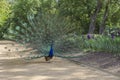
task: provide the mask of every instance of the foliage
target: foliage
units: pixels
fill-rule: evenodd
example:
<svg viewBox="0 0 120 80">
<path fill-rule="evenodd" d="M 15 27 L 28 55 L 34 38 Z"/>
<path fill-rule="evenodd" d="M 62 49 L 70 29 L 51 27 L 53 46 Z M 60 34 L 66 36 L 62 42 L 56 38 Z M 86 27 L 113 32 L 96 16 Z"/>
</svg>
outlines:
<svg viewBox="0 0 120 80">
<path fill-rule="evenodd" d="M 58 3 L 59 14 L 64 16 L 71 20 L 72 25 L 74 25 L 75 29 L 76 32 L 79 33 L 88 33 L 88 31 L 91 19 L 90 21 L 90 19 L 93 14 L 94 16 L 94 12 L 96 8 L 97 4 L 97 0 L 91 0 L 93 1 L 87 0 L 66 0 L 68 1 L 64 0 L 59 0 Z M 98 18 L 94 21 L 96 22 L 95 29 L 94 33 L 99 33 L 100 26 L 101 28 L 102 26 L 100 25 L 104 23 L 102 22 L 106 22 L 104 24 L 108 26 L 118 26 L 119 24 L 119 20 L 120 20 L 118 16 L 120 9 L 119 11 L 120 7 L 118 6 L 120 2 L 120 1 L 116 0 L 112 1 L 114 0 L 100 0 L 102 4 L 101 3 L 101 8 L 99 12 L 98 11 L 96 18 Z M 105 20 L 103 20 L 103 18 L 106 12 L 105 11 L 105 10 L 108 11 L 107 12 Z M 108 9 L 106 10 L 106 7 L 107 5 Z"/>
<path fill-rule="evenodd" d="M 93 37 L 95 38 L 89 39 L 85 36 L 84 37 L 80 37 L 80 39 L 79 39 L 81 44 L 80 45 L 83 49 L 93 51 L 101 51 L 108 52 L 112 53 L 116 55 L 120 55 L 119 53 L 120 51 L 120 46 L 117 44 L 120 44 L 120 38 L 112 38 L 108 36 L 96 35 Z"/>
<path fill-rule="evenodd" d="M 93 11 L 96 1 L 96 0 L 91 1 L 87 0 L 66 0 L 68 1 L 64 0 L 59 0 L 58 4 L 59 14 L 68 18 L 69 20 L 70 18 L 70 21 L 75 28 L 74 30 L 79 34 L 82 33 L 87 33 L 88 29 L 88 26 L 90 21 L 88 20 L 90 20 L 90 16 Z"/>
<path fill-rule="evenodd" d="M 47 53 L 48 49 L 49 49 L 48 45 L 50 45 L 52 41 L 53 42 L 54 42 L 56 48 L 55 51 L 62 52 L 71 52 L 70 49 L 77 48 L 81 48 L 90 50 L 103 51 L 113 52 L 118 53 L 119 51 L 119 45 L 118 47 L 119 42 L 119 38 L 114 37 L 119 36 L 120 32 L 119 33 L 120 21 L 120 16 L 119 18 L 120 12 L 120 1 L 118 0 L 67 0 L 11 0 L 13 1 L 5 0 L 0 0 L 0 37 L 4 36 L 11 39 L 14 39 L 19 42 L 24 44 L 25 43 L 29 44 L 29 46 L 31 46 L 36 49 L 37 49 L 38 53 Z M 95 22 L 94 25 L 95 29 L 94 33 L 99 33 L 99 32 L 101 28 L 101 33 L 104 32 L 104 34 L 102 35 L 91 35 L 80 36 L 85 34 L 89 32 L 91 22 Z M 101 3 L 99 7 L 99 9 L 96 13 L 97 5 L 98 5 L 97 1 L 100 1 Z M 4 33 L 10 32 L 11 35 L 6 34 Z M 97 18 L 92 20 L 92 16 L 93 17 Z M 11 5 L 12 7 L 12 13 L 11 10 Z M 106 26 L 110 26 L 108 27 L 106 29 Z"/>
<path fill-rule="evenodd" d="M 111 0 L 110 8 L 109 13 L 108 23 L 110 27 L 115 27 L 115 26 L 119 27 L 120 26 L 119 22 L 120 24 L 120 17 L 119 16 L 120 12 L 120 8 L 119 4 L 120 6 L 120 1 L 118 0 L 113 0 L 115 1 Z"/>
<path fill-rule="evenodd" d="M 55 7 L 55 0 L 17 0 L 13 3 L 15 4 L 12 6 L 11 25 L 10 25 L 13 30 L 14 30 L 16 26 L 21 26 L 21 22 L 28 23 L 26 24 L 30 25 L 28 20 L 27 17 L 28 15 L 32 14 L 36 15 L 40 13 L 40 12 L 43 13 L 41 12 L 45 13 L 43 12 L 47 13 L 52 12 L 50 13 L 55 12 L 54 5 Z"/>
<path fill-rule="evenodd" d="M 5 0 L 0 0 L 0 26 L 2 26 L 9 17 L 9 14 L 11 10 L 10 11 L 10 6 L 8 2 Z"/>
<path fill-rule="evenodd" d="M 104 35 L 110 36 L 113 35 L 116 37 L 120 37 L 120 28 L 118 27 L 110 27 L 112 28 L 107 27 L 104 32 Z"/>
<path fill-rule="evenodd" d="M 12 14 L 9 16 L 11 16 L 10 27 L 12 27 L 14 29 L 15 26 L 20 25 L 21 25 L 20 21 L 22 21 L 26 23 L 30 23 L 27 20 L 27 15 L 32 14 L 39 14 L 39 12 L 43 12 L 55 14 L 58 14 L 66 18 L 73 27 L 74 29 L 70 32 L 76 32 L 77 34 L 81 34 L 88 33 L 88 31 L 91 19 L 90 19 L 94 12 L 97 5 L 97 1 L 95 0 L 90 1 L 90 0 L 58 0 L 13 0 L 15 1 L 11 3 L 12 7 Z M 100 10 L 97 15 L 95 30 L 95 33 L 99 33 L 99 29 L 100 29 L 102 23 L 106 24 L 104 25 L 107 26 L 119 26 L 119 14 L 120 8 L 119 6 L 120 2 L 117 0 L 112 1 L 110 0 L 101 0 L 102 4 L 100 5 L 102 6 Z M 103 20 L 103 17 L 105 12 L 105 8 L 107 4 L 108 1 L 110 1 L 110 3 L 108 7 L 108 15 L 106 19 L 107 20 Z M 104 23 L 105 21 L 107 23 Z M 4 1 L 6 0 L 2 0 Z M 4 21 L 3 19 L 2 21 Z"/>
<path fill-rule="evenodd" d="M 10 7 L 11 9 L 11 5 L 6 1 L 8 0 L 0 0 L 0 39 L 3 38 L 4 33 L 6 33 L 6 31 L 7 27 L 3 27 L 5 26 L 5 23 L 6 25 L 9 17 L 9 15 L 11 11 Z"/>
<path fill-rule="evenodd" d="M 22 21 L 27 22 L 27 15 L 33 13 L 35 14 L 36 12 L 36 8 L 39 7 L 40 2 L 38 1 L 40 0 L 16 0 L 14 3 L 14 5 L 12 5 L 12 12 L 11 17 L 12 15 L 12 22 L 11 20 L 12 27 L 15 27 L 16 25 L 20 25 L 19 21 Z"/>
</svg>

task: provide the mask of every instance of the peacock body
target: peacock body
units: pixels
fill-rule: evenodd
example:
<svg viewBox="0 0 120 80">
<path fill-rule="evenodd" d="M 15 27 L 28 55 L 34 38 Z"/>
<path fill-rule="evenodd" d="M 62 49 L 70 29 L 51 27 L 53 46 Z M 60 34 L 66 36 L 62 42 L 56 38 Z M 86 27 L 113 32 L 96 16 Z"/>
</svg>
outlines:
<svg viewBox="0 0 120 80">
<path fill-rule="evenodd" d="M 50 49 L 48 56 L 45 56 L 45 60 L 48 61 L 53 58 L 54 54 L 53 45 L 52 43 Z"/>
<path fill-rule="evenodd" d="M 27 16 L 28 22 L 25 22 L 19 21 L 20 25 L 18 25 L 9 29 L 9 39 L 16 41 L 16 42 L 21 44 L 23 47 L 23 44 L 26 48 L 32 48 L 31 52 L 25 56 L 24 57 L 25 54 L 18 53 L 21 55 L 26 59 L 34 59 L 38 58 L 45 57 L 45 60 L 48 61 L 54 56 L 63 57 L 68 56 L 68 55 L 72 57 L 70 54 L 75 52 L 71 52 L 70 50 L 76 47 L 78 48 L 78 45 L 76 43 L 76 38 L 74 34 L 74 33 L 69 32 L 74 28 L 67 22 L 67 20 L 63 18 L 53 14 L 43 14 L 39 13 L 41 14 L 35 15 L 31 14 Z"/>
</svg>

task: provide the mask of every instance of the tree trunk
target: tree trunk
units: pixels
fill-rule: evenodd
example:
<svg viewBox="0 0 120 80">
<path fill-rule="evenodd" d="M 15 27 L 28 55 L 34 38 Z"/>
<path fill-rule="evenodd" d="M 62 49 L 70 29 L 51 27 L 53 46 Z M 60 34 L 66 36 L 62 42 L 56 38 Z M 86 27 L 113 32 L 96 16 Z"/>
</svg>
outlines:
<svg viewBox="0 0 120 80">
<path fill-rule="evenodd" d="M 93 14 L 91 15 L 90 19 L 89 32 L 87 32 L 91 34 L 94 33 L 96 21 L 97 15 L 100 10 L 102 6 L 102 1 L 101 0 L 97 0 L 97 5 Z"/>
<path fill-rule="evenodd" d="M 109 1 L 110 0 L 108 0 L 106 4 L 105 11 L 104 12 L 103 19 L 100 26 L 99 30 L 99 34 L 102 34 L 104 32 L 105 28 L 105 23 L 107 19 L 108 13 Z"/>
</svg>

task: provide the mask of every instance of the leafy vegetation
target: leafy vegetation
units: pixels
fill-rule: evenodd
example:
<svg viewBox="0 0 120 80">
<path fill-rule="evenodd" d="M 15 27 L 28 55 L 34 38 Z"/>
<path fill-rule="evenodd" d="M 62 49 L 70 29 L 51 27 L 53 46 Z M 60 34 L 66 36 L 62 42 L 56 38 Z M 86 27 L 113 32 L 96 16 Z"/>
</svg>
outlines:
<svg viewBox="0 0 120 80">
<path fill-rule="evenodd" d="M 35 28 L 40 31 L 43 30 L 44 35 L 40 33 L 41 38 L 47 41 L 48 38 L 48 40 L 54 38 L 54 41 L 59 35 L 59 37 L 62 35 L 62 37 L 66 35 L 68 36 L 71 34 L 75 36 L 77 36 L 77 38 L 72 36 L 72 38 L 70 37 L 64 37 L 65 41 L 59 43 L 61 47 L 65 42 L 67 47 L 67 42 L 75 47 L 89 50 L 102 51 L 113 52 L 117 54 L 119 54 L 119 50 L 120 46 L 118 45 L 120 41 L 119 34 L 120 36 L 120 16 L 119 18 L 120 12 L 120 1 L 118 0 L 68 0 L 0 0 L 0 38 L 14 38 L 19 37 L 19 39 L 23 39 L 24 38 L 20 36 L 24 33 L 24 37 L 25 41 L 29 41 L 27 37 L 33 34 Z M 13 35 L 9 35 L 11 34 L 8 32 L 14 33 Z M 61 34 L 61 35 L 56 33 L 60 32 Z M 27 36 L 26 33 L 30 33 Z M 35 35 L 34 37 L 33 35 L 34 39 L 36 39 Z M 44 30 L 48 29 L 47 30 L 47 31 Z"/>
<path fill-rule="evenodd" d="M 84 49 L 90 51 L 88 50 L 92 51 L 90 50 L 95 51 L 101 51 L 113 53 L 116 55 L 120 55 L 119 53 L 120 51 L 120 46 L 117 44 L 120 44 L 120 38 L 116 37 L 114 39 L 112 35 L 110 36 L 97 35 L 91 35 L 93 36 L 95 37 L 91 37 L 91 36 L 90 34 L 90 38 L 86 37 L 89 35 L 85 36 L 84 35 L 84 39 L 82 36 L 79 40 L 81 41 L 81 45 L 80 46 Z"/>
<path fill-rule="evenodd" d="M 4 33 L 6 32 L 5 25 L 6 23 L 7 25 L 6 21 L 9 19 L 9 15 L 11 11 L 10 7 L 11 9 L 11 5 L 5 0 L 0 0 L 0 39 L 3 38 Z"/>
</svg>

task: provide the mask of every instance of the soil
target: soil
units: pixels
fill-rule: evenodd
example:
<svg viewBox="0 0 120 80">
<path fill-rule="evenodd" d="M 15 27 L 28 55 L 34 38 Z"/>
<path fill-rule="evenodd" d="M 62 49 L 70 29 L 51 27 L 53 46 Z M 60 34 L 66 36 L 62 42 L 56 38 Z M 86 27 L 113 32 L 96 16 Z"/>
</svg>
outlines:
<svg viewBox="0 0 120 80">
<path fill-rule="evenodd" d="M 99 69 L 105 72 L 118 76 L 120 76 L 120 58 L 111 53 L 99 52 L 90 52 L 92 53 L 88 53 L 85 55 L 81 56 L 78 58 L 72 58 L 71 60 L 76 62 L 79 63 L 85 64 L 85 65 L 93 67 L 97 69 Z"/>
<path fill-rule="evenodd" d="M 104 69 L 113 71 L 113 73 L 118 72 L 120 71 L 118 68 L 119 65 L 116 66 L 114 59 L 113 58 L 111 63 L 111 58 L 113 56 L 109 56 L 109 54 L 107 54 L 103 56 L 101 54 L 95 55 L 91 54 L 86 56 L 82 56 L 79 58 L 73 58 L 71 62 L 71 60 L 55 57 L 49 62 L 47 62 L 42 58 L 31 60 L 25 60 L 23 59 L 18 55 L 21 50 L 22 51 L 25 51 L 25 49 L 22 45 L 22 47 L 18 44 L 12 41 L 5 40 L 1 40 L 3 41 L 0 41 L 0 80 L 120 80 L 120 77 L 107 72 L 101 70 L 90 66 L 86 64 L 89 64 Z M 16 51 L 16 47 L 20 50 L 20 51 Z M 99 64 L 103 64 L 104 61 L 104 65 L 106 64 L 106 66 L 104 66 Z M 29 53 L 29 50 L 26 50 L 26 55 L 28 51 Z M 76 64 L 75 62 L 77 62 L 81 64 Z M 110 58 L 106 58 L 105 56 L 110 57 Z M 108 68 L 109 65 L 112 68 Z M 100 55 L 99 58 L 96 56 Z M 76 61 L 74 62 L 73 63 L 73 60 Z M 115 71 L 112 70 L 114 69 Z M 83 62 L 81 63 L 79 62 Z M 117 63 L 119 63 L 118 61 Z"/>
</svg>

